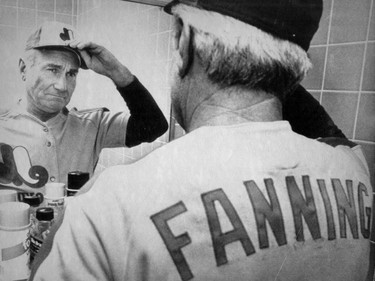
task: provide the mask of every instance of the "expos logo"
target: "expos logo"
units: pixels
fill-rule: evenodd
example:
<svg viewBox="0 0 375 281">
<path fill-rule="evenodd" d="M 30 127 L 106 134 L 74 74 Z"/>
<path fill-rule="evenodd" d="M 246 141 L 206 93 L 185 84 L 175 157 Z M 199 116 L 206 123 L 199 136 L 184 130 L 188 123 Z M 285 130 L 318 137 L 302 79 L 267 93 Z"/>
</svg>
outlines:
<svg viewBox="0 0 375 281">
<path fill-rule="evenodd" d="M 74 34 L 72 30 L 71 29 L 63 28 L 63 32 L 61 33 L 60 34 L 60 38 L 64 41 L 70 40 L 74 40 Z"/>
<path fill-rule="evenodd" d="M 38 165 L 33 166 L 28 152 L 25 148 L 21 146 L 13 147 L 9 145 L 4 143 L 0 143 L 0 161 L 2 158 L 2 162 L 0 162 L 0 185 L 8 186 L 13 184 L 18 187 L 24 184 L 32 188 L 39 188 L 43 187 L 48 180 L 48 174 L 47 170 L 43 167 Z"/>
</svg>

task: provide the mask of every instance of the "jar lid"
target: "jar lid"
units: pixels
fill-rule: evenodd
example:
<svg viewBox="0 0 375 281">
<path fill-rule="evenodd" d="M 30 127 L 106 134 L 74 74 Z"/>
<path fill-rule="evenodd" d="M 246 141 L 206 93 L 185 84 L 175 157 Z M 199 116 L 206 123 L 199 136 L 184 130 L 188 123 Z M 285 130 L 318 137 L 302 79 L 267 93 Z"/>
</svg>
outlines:
<svg viewBox="0 0 375 281">
<path fill-rule="evenodd" d="M 29 212 L 30 206 L 27 204 L 20 202 L 8 202 L 4 203 L 0 203 L 0 226 L 1 226 L 9 228 L 17 228 L 21 227 L 26 226 L 29 224 Z"/>
<path fill-rule="evenodd" d="M 0 203 L 8 202 L 12 202 L 17 201 L 17 192 L 14 190 L 9 190 L 3 189 L 5 190 L 0 190 Z"/>
<path fill-rule="evenodd" d="M 28 204 L 29 205 L 33 207 L 39 206 L 41 203 L 41 199 L 38 197 L 34 195 L 26 195 L 25 197 L 24 195 L 23 202 Z"/>
<path fill-rule="evenodd" d="M 60 198 L 65 196 L 65 185 L 64 183 L 54 182 L 50 182 L 45 184 L 45 197 L 50 198 Z"/>
<path fill-rule="evenodd" d="M 36 216 L 37 220 L 42 221 L 49 221 L 53 219 L 54 217 L 54 212 L 53 208 L 47 207 L 41 207 L 43 208 L 38 208 L 36 212 Z"/>
<path fill-rule="evenodd" d="M 74 171 L 68 173 L 67 188 L 69 189 L 73 189 L 77 190 L 81 188 L 89 179 L 90 175 L 88 172 Z"/>
</svg>

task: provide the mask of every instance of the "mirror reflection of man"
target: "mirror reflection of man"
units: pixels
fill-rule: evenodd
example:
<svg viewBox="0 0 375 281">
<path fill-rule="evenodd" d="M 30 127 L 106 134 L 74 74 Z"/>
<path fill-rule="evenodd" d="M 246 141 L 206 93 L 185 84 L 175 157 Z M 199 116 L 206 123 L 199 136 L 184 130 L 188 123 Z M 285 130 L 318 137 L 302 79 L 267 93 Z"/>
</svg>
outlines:
<svg viewBox="0 0 375 281">
<path fill-rule="evenodd" d="M 0 159 L 0 185 L 25 185 L 31 187 L 40 187 L 48 181 L 66 182 L 68 172 L 77 170 L 93 173 L 102 148 L 117 147 L 131 147 L 144 142 L 152 142 L 167 130 L 168 124 L 160 109 L 150 94 L 137 79 L 113 54 L 103 47 L 94 43 L 81 41 L 73 27 L 57 22 L 46 22 L 31 35 L 27 41 L 24 55 L 19 62 L 19 68 L 26 91 L 26 98 L 22 100 L 13 108 L 0 116 L 0 140 L 2 153 Z M 130 114 L 126 111 L 113 113 L 104 108 L 79 111 L 75 109 L 70 110 L 66 108 L 74 92 L 79 68 L 89 69 L 112 80 L 115 86 L 129 108 Z M 22 155 L 17 154 L 14 150 L 22 150 Z"/>
</svg>

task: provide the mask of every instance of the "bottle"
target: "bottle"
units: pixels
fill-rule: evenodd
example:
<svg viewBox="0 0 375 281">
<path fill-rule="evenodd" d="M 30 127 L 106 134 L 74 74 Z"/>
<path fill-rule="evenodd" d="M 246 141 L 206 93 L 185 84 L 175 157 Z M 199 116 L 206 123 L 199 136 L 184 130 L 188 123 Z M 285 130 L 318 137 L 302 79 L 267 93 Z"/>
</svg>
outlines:
<svg viewBox="0 0 375 281">
<path fill-rule="evenodd" d="M 1 255 L 0 270 L 0 280 L 27 280 L 30 273 L 29 266 L 29 241 L 28 237 L 29 229 L 29 205 L 22 202 L 7 202 L 0 204 L 0 251 Z"/>
<path fill-rule="evenodd" d="M 67 188 L 66 187 L 67 192 L 67 196 L 74 196 L 80 189 L 89 179 L 89 173 L 87 172 L 74 171 L 68 173 Z"/>
<path fill-rule="evenodd" d="M 36 194 L 27 194 L 23 195 L 23 197 L 22 201 L 30 206 L 30 219 L 31 227 L 35 224 L 36 220 L 36 211 L 41 205 L 44 199 L 44 197 L 42 193 L 38 193 Z"/>
<path fill-rule="evenodd" d="M 64 208 L 65 202 L 65 184 L 63 183 L 57 183 L 59 182 L 51 183 L 52 182 L 45 184 L 45 202 L 44 206 L 46 207 L 50 207 L 54 209 L 54 215 L 55 219 L 62 213 Z"/>
<path fill-rule="evenodd" d="M 50 229 L 53 224 L 54 218 L 54 209 L 49 207 L 42 207 L 37 209 L 36 214 L 36 220 L 34 225 L 30 229 L 30 266 L 31 266 L 35 257 L 47 236 L 48 236 Z"/>
</svg>

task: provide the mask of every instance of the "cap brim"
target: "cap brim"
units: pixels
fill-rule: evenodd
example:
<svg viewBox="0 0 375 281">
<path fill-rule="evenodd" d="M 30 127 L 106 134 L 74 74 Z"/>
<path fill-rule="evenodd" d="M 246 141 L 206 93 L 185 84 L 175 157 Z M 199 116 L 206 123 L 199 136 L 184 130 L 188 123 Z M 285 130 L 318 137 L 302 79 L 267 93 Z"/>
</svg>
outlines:
<svg viewBox="0 0 375 281">
<path fill-rule="evenodd" d="M 67 49 L 69 49 L 69 50 L 74 52 L 77 56 L 79 59 L 80 64 L 80 68 L 84 69 L 88 69 L 88 68 L 83 58 L 78 50 L 71 48 L 68 47 Z"/>
<path fill-rule="evenodd" d="M 88 69 L 88 68 L 84 60 L 80 54 L 79 51 L 68 46 L 54 45 L 51 45 L 47 46 L 40 46 L 33 49 L 42 49 L 59 50 L 65 50 L 73 53 L 77 56 L 79 63 L 79 67 L 83 69 Z"/>
</svg>

